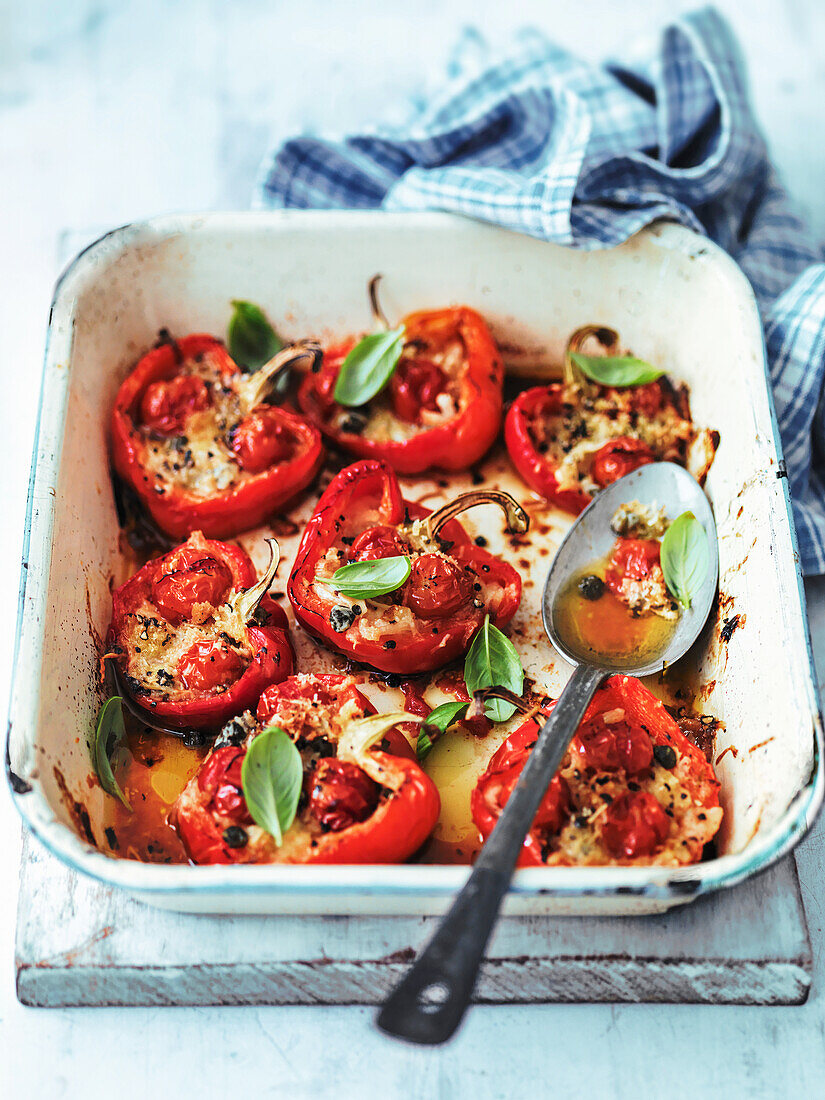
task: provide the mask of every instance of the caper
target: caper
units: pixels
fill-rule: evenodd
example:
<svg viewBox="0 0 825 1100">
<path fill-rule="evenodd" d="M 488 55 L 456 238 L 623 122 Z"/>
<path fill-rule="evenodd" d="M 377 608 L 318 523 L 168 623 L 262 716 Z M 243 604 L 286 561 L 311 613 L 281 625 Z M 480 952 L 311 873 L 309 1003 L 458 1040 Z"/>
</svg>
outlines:
<svg viewBox="0 0 825 1100">
<path fill-rule="evenodd" d="M 585 599 L 593 601 L 600 599 L 603 595 L 605 590 L 605 585 L 603 580 L 599 577 L 595 575 L 588 575 L 581 578 L 578 584 L 578 589 L 580 593 Z"/>
<path fill-rule="evenodd" d="M 229 826 L 223 831 L 222 838 L 229 848 L 242 848 L 246 846 L 248 842 L 248 835 L 245 829 L 239 826 Z"/>
</svg>

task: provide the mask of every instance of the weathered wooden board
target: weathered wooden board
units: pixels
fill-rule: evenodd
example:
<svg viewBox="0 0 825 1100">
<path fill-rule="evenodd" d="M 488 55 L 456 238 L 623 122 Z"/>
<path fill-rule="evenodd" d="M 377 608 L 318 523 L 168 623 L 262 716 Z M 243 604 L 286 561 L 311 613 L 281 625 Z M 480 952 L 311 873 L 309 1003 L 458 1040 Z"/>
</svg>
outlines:
<svg viewBox="0 0 825 1100">
<path fill-rule="evenodd" d="M 21 873 L 16 958 L 18 998 L 27 1005 L 47 1007 L 83 1005 L 375 1004 L 390 989 L 432 929 L 435 918 L 257 917 L 204 917 L 151 908 L 71 872 L 27 836 Z M 499 923 L 475 996 L 479 1003 L 618 1002 L 671 1002 L 745 1004 L 796 1004 L 804 1002 L 810 989 L 812 958 L 795 866 L 792 856 L 760 878 L 659 917 L 617 918 L 506 918 Z"/>
</svg>

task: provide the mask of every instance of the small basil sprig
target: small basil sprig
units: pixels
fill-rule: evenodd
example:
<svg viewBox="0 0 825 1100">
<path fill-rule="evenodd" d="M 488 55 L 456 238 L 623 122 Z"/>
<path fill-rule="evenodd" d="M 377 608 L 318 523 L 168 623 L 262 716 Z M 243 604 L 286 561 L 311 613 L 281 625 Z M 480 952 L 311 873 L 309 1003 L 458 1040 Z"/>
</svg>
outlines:
<svg viewBox="0 0 825 1100">
<path fill-rule="evenodd" d="M 270 726 L 253 739 L 242 764 L 241 777 L 244 798 L 253 820 L 273 837 L 278 848 L 282 844 L 283 836 L 295 819 L 303 778 L 303 767 L 300 753 L 288 735 L 280 726 Z"/>
<path fill-rule="evenodd" d="M 367 598 L 384 595 L 395 591 L 405 583 L 411 572 L 410 560 L 407 556 L 402 555 L 366 561 L 350 563 L 337 569 L 331 578 L 317 577 L 316 580 L 329 584 L 342 594 L 352 598 Z"/>
<path fill-rule="evenodd" d="M 427 717 L 417 739 L 416 752 L 419 760 L 423 762 L 429 754 L 438 736 L 433 736 L 435 729 L 441 735 L 445 734 L 449 727 L 465 715 L 469 704 L 462 702 L 445 702 L 434 709 Z"/>
<path fill-rule="evenodd" d="M 504 687 L 518 695 L 523 693 L 524 673 L 519 656 L 509 639 L 490 622 L 490 617 L 486 615 L 483 625 L 476 635 L 466 656 L 464 672 L 465 683 L 470 696 L 482 689 L 490 687 Z M 490 699 L 485 702 L 485 715 L 495 722 L 505 721 L 515 713 L 516 708 L 512 703 L 499 699 Z"/>
<path fill-rule="evenodd" d="M 232 300 L 233 313 L 228 326 L 227 343 L 230 354 L 235 361 L 246 373 L 255 372 L 285 346 L 260 308 L 255 304 L 241 300 Z"/>
<path fill-rule="evenodd" d="M 118 799 L 128 810 L 132 809 L 122 790 L 114 777 L 111 760 L 116 751 L 125 745 L 126 735 L 123 713 L 123 700 L 121 696 L 113 696 L 106 701 L 101 710 L 96 729 L 94 744 L 94 763 L 96 772 L 102 788 L 106 793 Z"/>
<path fill-rule="evenodd" d="M 625 387 L 642 385 L 656 380 L 664 374 L 663 370 L 635 357 L 629 356 L 614 357 L 606 356 L 590 356 L 577 352 L 570 352 L 570 358 L 581 371 L 591 380 L 606 386 Z"/>
<path fill-rule="evenodd" d="M 692 600 L 699 591 L 707 575 L 710 559 L 707 536 L 703 526 L 690 511 L 685 511 L 670 525 L 661 542 L 660 559 L 666 585 L 674 597 L 686 608 L 690 608 Z"/>
<path fill-rule="evenodd" d="M 405 327 L 401 325 L 396 328 L 371 334 L 363 338 L 347 355 L 339 371 L 333 396 L 339 404 L 350 407 L 363 405 L 372 399 L 385 387 L 397 366 L 404 346 Z"/>
</svg>

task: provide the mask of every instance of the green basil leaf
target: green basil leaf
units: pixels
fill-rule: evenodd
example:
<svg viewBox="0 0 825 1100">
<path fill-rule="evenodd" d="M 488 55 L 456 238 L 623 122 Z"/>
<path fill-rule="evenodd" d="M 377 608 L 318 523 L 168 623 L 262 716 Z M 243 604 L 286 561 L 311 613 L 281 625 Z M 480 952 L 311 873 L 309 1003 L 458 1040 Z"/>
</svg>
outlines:
<svg viewBox="0 0 825 1100">
<path fill-rule="evenodd" d="M 255 737 L 250 744 L 242 765 L 241 778 L 244 797 L 250 814 L 255 822 L 273 836 L 278 848 L 282 843 L 284 834 L 295 819 L 303 778 L 303 766 L 300 753 L 288 735 L 281 727 L 271 726 Z"/>
<path fill-rule="evenodd" d="M 520 696 L 523 690 L 524 674 L 518 653 L 508 638 L 490 622 L 487 614 L 483 625 L 476 635 L 465 659 L 464 679 L 467 689 L 471 697 L 476 691 L 489 687 L 504 687 Z M 495 722 L 505 721 L 515 713 L 515 706 L 505 700 L 491 699 L 485 702 L 485 715 Z"/>
<path fill-rule="evenodd" d="M 405 329 L 402 325 L 395 329 L 372 334 L 365 337 L 351 350 L 344 360 L 337 378 L 334 394 L 335 401 L 345 406 L 360 406 L 374 398 L 387 384 L 397 365 L 403 349 Z"/>
<path fill-rule="evenodd" d="M 240 300 L 232 300 L 233 313 L 228 326 L 227 343 L 229 353 L 242 370 L 248 373 L 256 371 L 273 357 L 284 345 L 260 308 L 252 303 Z"/>
<path fill-rule="evenodd" d="M 434 709 L 427 717 L 424 722 L 425 726 L 436 727 L 442 734 L 446 733 L 447 729 L 466 713 L 469 704 L 462 702 L 445 702 Z M 423 728 L 417 739 L 416 752 L 419 760 L 423 761 L 429 754 L 433 746 L 433 739 Z"/>
<path fill-rule="evenodd" d="M 683 513 L 670 525 L 661 542 L 660 559 L 666 585 L 671 594 L 686 608 L 690 608 L 692 599 L 697 595 L 707 575 L 710 558 L 707 537 L 703 525 L 688 511 Z"/>
<path fill-rule="evenodd" d="M 625 387 L 642 385 L 656 380 L 664 374 L 663 370 L 632 356 L 612 357 L 588 356 L 578 352 L 571 352 L 570 357 L 578 368 L 591 380 L 606 386 Z"/>
<path fill-rule="evenodd" d="M 123 713 L 123 700 L 121 696 L 113 696 L 107 700 L 100 711 L 94 741 L 94 762 L 95 770 L 103 790 L 108 794 L 119 799 L 126 808 L 131 811 L 130 805 L 114 776 L 111 760 L 116 751 L 125 745 L 126 735 Z"/>
<path fill-rule="evenodd" d="M 353 598 L 366 598 L 383 595 L 393 592 L 403 585 L 410 575 L 411 567 L 410 559 L 405 555 L 360 562 L 353 562 L 337 569 L 331 578 L 315 578 L 330 585 L 344 595 Z"/>
</svg>

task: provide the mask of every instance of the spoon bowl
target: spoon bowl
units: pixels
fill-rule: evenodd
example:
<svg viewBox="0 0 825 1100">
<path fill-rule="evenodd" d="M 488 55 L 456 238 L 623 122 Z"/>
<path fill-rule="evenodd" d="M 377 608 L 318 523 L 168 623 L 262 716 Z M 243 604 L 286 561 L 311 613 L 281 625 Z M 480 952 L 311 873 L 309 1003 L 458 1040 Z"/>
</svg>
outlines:
<svg viewBox="0 0 825 1100">
<path fill-rule="evenodd" d="M 707 620 L 717 590 L 719 562 L 716 529 L 711 507 L 701 487 L 685 469 L 673 463 L 661 462 L 643 466 L 606 487 L 580 515 L 567 533 L 552 563 L 543 593 L 542 615 L 545 632 L 555 648 L 569 663 L 580 664 L 582 659 L 564 638 L 557 612 L 560 597 L 576 573 L 589 562 L 606 557 L 617 538 L 609 524 L 619 505 L 636 500 L 645 505 L 664 507 L 667 518 L 672 521 L 685 511 L 691 511 L 704 528 L 708 545 L 709 557 L 707 573 L 689 608 L 681 608 L 679 618 L 664 650 L 651 659 L 649 654 L 625 659 L 589 657 L 587 662 L 610 672 L 642 676 L 658 672 L 684 655 L 693 643 Z"/>
<path fill-rule="evenodd" d="M 683 656 L 701 632 L 713 602 L 718 580 L 718 547 L 713 514 L 701 488 L 683 468 L 670 463 L 649 463 L 603 489 L 568 531 L 552 564 L 543 592 L 542 615 L 547 636 L 558 652 L 576 667 L 540 732 L 518 780 L 465 885 L 432 938 L 381 1009 L 376 1023 L 387 1034 L 430 1046 L 446 1041 L 458 1026 L 470 1002 L 479 967 L 523 845 L 545 791 L 556 772 L 596 690 L 611 672 L 640 676 L 658 671 Z M 633 654 L 622 660 L 595 655 L 583 663 L 558 630 L 558 600 L 579 570 L 590 562 L 607 555 L 616 538 L 609 524 L 619 505 L 637 500 L 645 506 L 664 507 L 670 521 L 690 510 L 705 529 L 709 551 L 707 572 L 688 608 L 682 608 L 675 630 L 657 656 Z"/>
</svg>

